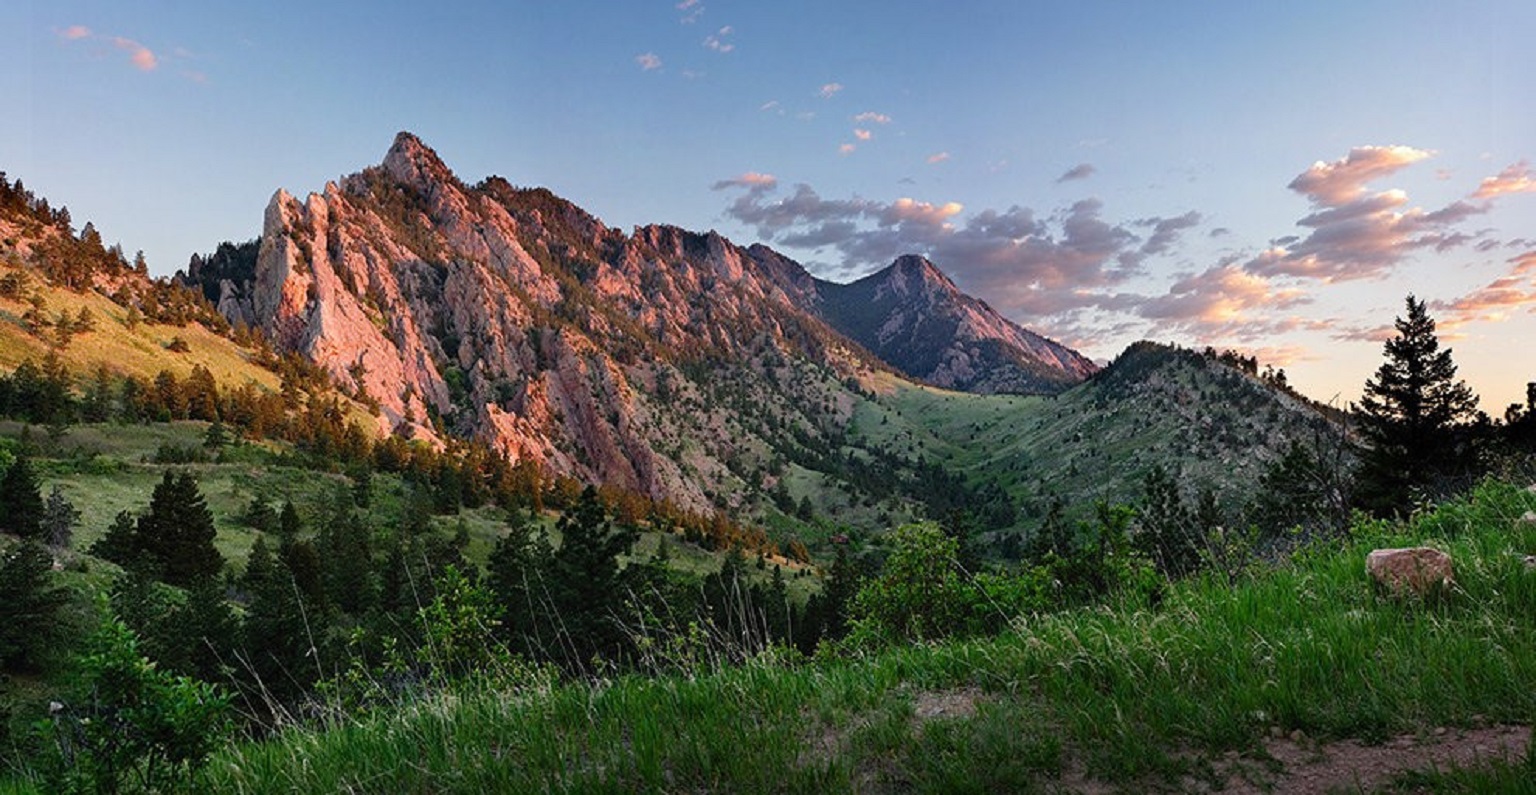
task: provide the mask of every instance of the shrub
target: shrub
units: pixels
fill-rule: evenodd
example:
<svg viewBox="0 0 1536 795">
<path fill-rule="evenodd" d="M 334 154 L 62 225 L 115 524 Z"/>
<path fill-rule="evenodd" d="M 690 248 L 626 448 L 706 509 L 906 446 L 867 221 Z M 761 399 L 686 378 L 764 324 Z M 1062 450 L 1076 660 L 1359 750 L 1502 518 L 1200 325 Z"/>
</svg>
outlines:
<svg viewBox="0 0 1536 795">
<path fill-rule="evenodd" d="M 48 752 L 43 772 L 50 792 L 120 792 L 125 786 L 147 791 L 181 791 L 214 750 L 222 744 L 229 730 L 230 698 L 217 686 L 158 670 L 154 664 L 139 653 L 137 636 L 122 621 L 111 617 L 91 639 L 90 652 L 81 659 L 81 688 L 77 705 L 57 705 L 53 717 L 37 726 Z"/>
</svg>

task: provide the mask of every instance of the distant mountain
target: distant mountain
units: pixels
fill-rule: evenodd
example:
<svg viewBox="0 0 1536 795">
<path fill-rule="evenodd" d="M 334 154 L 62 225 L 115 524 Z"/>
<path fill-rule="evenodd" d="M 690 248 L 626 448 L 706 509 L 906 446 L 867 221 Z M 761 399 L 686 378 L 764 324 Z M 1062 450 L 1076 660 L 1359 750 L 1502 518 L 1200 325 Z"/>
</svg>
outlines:
<svg viewBox="0 0 1536 795">
<path fill-rule="evenodd" d="M 1099 369 L 1094 363 L 1073 350 L 1023 328 L 997 313 L 987 304 L 964 293 L 932 263 L 920 256 L 903 256 L 887 268 L 849 284 L 819 283 L 822 318 L 904 373 L 939 386 L 978 393 L 1054 394 L 1081 382 Z"/>
<path fill-rule="evenodd" d="M 696 508 L 731 505 L 744 477 L 772 486 L 786 462 L 835 439 L 858 401 L 859 379 L 890 367 L 939 384 L 990 390 L 1055 391 L 1093 371 L 1086 360 L 1018 328 L 949 284 L 921 285 L 904 259 L 887 272 L 882 286 L 869 280 L 845 287 L 814 279 L 800 264 L 760 246 L 742 250 L 719 235 L 648 225 L 626 235 L 546 190 L 519 188 L 497 177 L 467 186 L 418 138 L 402 132 L 382 162 L 301 201 L 280 189 L 268 206 L 259 245 L 230 246 L 192 262 L 182 280 L 201 289 L 228 319 L 263 329 L 279 349 L 299 351 L 326 368 L 351 394 L 378 402 L 384 429 L 430 439 L 452 434 L 481 436 L 515 459 L 532 459 L 557 473 L 618 485 Z M 737 379 L 729 400 L 717 392 Z"/>
<path fill-rule="evenodd" d="M 630 490 L 697 511 L 721 511 L 814 541 L 831 527 L 884 528 L 921 516 L 980 515 L 982 529 L 1028 528 L 1049 500 L 1133 495 L 1139 476 L 1154 462 L 1176 472 L 1228 471 L 1234 489 L 1252 483 L 1281 440 L 1308 435 L 1317 414 L 1275 390 L 1260 387 L 1235 417 L 1225 406 L 1236 393 L 1214 388 L 1184 389 L 1183 365 L 1097 370 L 1086 358 L 1021 328 L 957 289 L 931 262 L 904 256 L 881 272 L 844 286 L 816 279 L 796 262 L 762 245 L 742 249 L 719 235 L 654 224 L 622 233 L 546 189 L 517 187 L 497 176 L 466 185 L 421 140 L 402 132 L 383 161 L 301 200 L 280 189 L 268 205 L 259 242 L 222 247 L 177 278 L 203 292 L 232 323 L 259 328 L 278 350 L 299 352 L 326 369 L 347 394 L 378 408 L 379 429 L 438 443 L 452 436 L 478 436 L 515 461 L 535 461 L 545 472 Z M 1007 395 L 968 394 L 919 385 L 912 378 L 938 386 Z"/>
</svg>

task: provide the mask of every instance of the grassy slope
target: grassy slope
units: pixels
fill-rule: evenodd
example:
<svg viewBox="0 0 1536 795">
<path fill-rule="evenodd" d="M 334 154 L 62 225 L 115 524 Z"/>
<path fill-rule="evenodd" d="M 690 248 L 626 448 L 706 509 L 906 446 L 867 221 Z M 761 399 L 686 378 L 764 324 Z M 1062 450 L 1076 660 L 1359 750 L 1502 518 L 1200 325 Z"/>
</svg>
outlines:
<svg viewBox="0 0 1536 795">
<path fill-rule="evenodd" d="M 1133 386 L 1125 393 L 1094 379 L 1054 397 L 965 394 L 888 378 L 876 381 L 877 403 L 862 405 L 857 426 L 861 434 L 905 456 L 925 456 L 1003 487 L 1023 506 L 1020 525 L 1033 529 L 1054 494 L 1063 500 L 1069 512 L 1089 510 L 1095 501 L 1132 502 L 1139 496 L 1142 479 L 1158 463 L 1181 480 L 1188 493 L 1209 485 L 1234 506 L 1249 494 L 1268 462 L 1283 454 L 1287 435 L 1313 442 L 1298 418 L 1314 416 L 1293 401 L 1222 365 L 1193 365 L 1191 356 L 1155 353 L 1155 366 L 1131 379 Z"/>
<path fill-rule="evenodd" d="M 483 792 L 488 791 L 615 792 L 644 791 L 1022 791 L 1054 789 L 1071 773 L 1135 789 L 1188 786 L 1223 751 L 1257 754 L 1259 739 L 1274 728 L 1322 739 L 1351 737 L 1372 740 L 1444 726 L 1532 722 L 1536 705 L 1536 575 L 1525 571 L 1520 555 L 1536 551 L 1536 525 L 1519 519 L 1536 505 L 1536 494 L 1490 484 L 1466 502 L 1442 508 L 1403 527 L 1363 523 L 1350 544 L 1318 550 L 1236 586 L 1204 580 L 1177 585 L 1157 610 L 1130 603 L 1020 621 L 1016 632 L 995 639 L 901 648 L 857 659 L 786 667 L 768 662 L 692 675 L 434 696 L 369 716 L 345 718 L 325 730 L 294 729 L 266 742 L 237 745 L 220 754 L 206 772 L 205 788 L 222 792 L 361 791 Z M 1449 598 L 1429 604 L 1397 602 L 1374 594 L 1363 573 L 1363 554 L 1372 547 L 1425 542 L 1443 547 L 1457 557 L 1459 587 Z"/>
</svg>

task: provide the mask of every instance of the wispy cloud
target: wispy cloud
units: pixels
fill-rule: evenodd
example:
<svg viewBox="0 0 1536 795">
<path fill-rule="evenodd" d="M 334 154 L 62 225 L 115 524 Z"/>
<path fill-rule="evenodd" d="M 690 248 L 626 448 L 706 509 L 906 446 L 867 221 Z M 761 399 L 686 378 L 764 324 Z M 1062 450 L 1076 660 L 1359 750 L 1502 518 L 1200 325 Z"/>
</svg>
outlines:
<svg viewBox="0 0 1536 795">
<path fill-rule="evenodd" d="M 652 71 L 662 68 L 662 60 L 658 55 L 653 52 L 647 52 L 635 56 L 634 60 L 643 71 Z"/>
<path fill-rule="evenodd" d="M 152 71 L 157 68 L 159 61 L 156 55 L 148 48 L 134 40 L 123 37 L 115 37 L 111 40 L 117 48 L 128 53 L 131 62 L 134 66 L 142 71 Z"/>
<path fill-rule="evenodd" d="M 1457 298 L 1430 302 L 1430 306 L 1438 312 L 1440 326 L 1454 328 L 1474 322 L 1502 322 L 1519 312 L 1536 312 L 1536 250 L 1516 256 L 1507 261 L 1509 267 L 1505 273 L 1483 286 Z"/>
<path fill-rule="evenodd" d="M 869 141 L 872 139 L 873 135 L 870 130 L 859 128 L 855 128 L 853 131 L 855 138 L 860 141 Z"/>
<path fill-rule="evenodd" d="M 926 162 L 930 164 L 937 164 L 942 163 L 952 158 L 948 151 L 941 151 L 931 154 L 926 158 Z"/>
<path fill-rule="evenodd" d="M 1522 160 L 1503 169 L 1498 175 L 1483 179 L 1472 198 L 1489 199 L 1511 194 L 1536 192 L 1536 178 L 1528 161 Z"/>
<path fill-rule="evenodd" d="M 841 92 L 845 88 L 842 84 L 835 82 L 830 82 L 821 86 L 817 94 L 824 99 L 829 99 Z"/>
<path fill-rule="evenodd" d="M 847 155 L 853 153 L 857 148 L 855 144 L 851 143 L 841 143 L 838 148 L 839 155 Z"/>
<path fill-rule="evenodd" d="M 1071 168 L 1062 174 L 1056 181 L 1058 183 L 1083 180 L 1091 176 L 1096 172 L 1096 168 L 1090 163 L 1081 163 Z"/>
<path fill-rule="evenodd" d="M 700 0 L 682 0 L 674 6 L 681 14 L 680 21 L 684 24 L 691 24 L 695 22 L 703 15 L 705 8 Z"/>
<path fill-rule="evenodd" d="M 72 25 L 58 31 L 59 38 L 66 42 L 96 41 L 108 44 L 127 55 L 130 64 L 138 70 L 147 72 L 156 70 L 160 63 L 160 58 L 149 48 L 136 40 L 121 36 L 100 34 L 83 25 Z"/>
<path fill-rule="evenodd" d="M 892 120 L 890 116 L 873 111 L 864 111 L 852 117 L 852 120 L 858 123 L 888 125 Z"/>
<path fill-rule="evenodd" d="M 734 50 L 735 45 L 726 39 L 733 34 L 734 30 L 732 26 L 727 25 L 719 29 L 713 34 L 706 37 L 704 41 L 704 46 L 708 49 L 721 53 L 728 53 Z"/>
</svg>

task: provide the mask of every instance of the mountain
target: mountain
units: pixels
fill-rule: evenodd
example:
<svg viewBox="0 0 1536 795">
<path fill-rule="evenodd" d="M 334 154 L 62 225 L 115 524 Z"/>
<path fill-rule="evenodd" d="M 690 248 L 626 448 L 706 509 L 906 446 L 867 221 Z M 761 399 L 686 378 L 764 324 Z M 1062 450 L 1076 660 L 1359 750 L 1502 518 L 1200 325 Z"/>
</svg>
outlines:
<svg viewBox="0 0 1536 795">
<path fill-rule="evenodd" d="M 939 386 L 977 393 L 1053 394 L 1081 382 L 1098 370 L 1096 365 L 1073 350 L 1023 328 L 997 313 L 987 304 L 964 293 L 932 263 L 922 257 L 910 255 L 899 258 L 887 268 L 848 284 L 818 283 L 822 318 L 904 373 Z"/>
<path fill-rule="evenodd" d="M 635 492 L 698 512 L 719 511 L 816 544 L 846 528 L 881 529 L 918 517 L 968 512 L 984 530 L 1031 528 L 1052 500 L 1133 499 L 1141 476 L 1154 464 L 1191 478 L 1227 470 L 1234 492 L 1251 485 L 1289 440 L 1311 438 L 1316 411 L 1219 362 L 1197 379 L 1182 357 L 1164 353 L 1099 372 L 1087 359 L 1015 325 L 961 291 L 930 262 L 905 256 L 880 272 L 846 286 L 818 280 L 796 262 L 764 246 L 739 247 L 719 235 L 651 224 L 625 234 L 545 189 L 517 187 L 497 176 L 466 185 L 421 140 L 402 132 L 382 162 L 300 199 L 280 189 L 267 206 L 260 239 L 195 258 L 178 280 L 203 292 L 232 324 L 258 327 L 278 350 L 302 354 L 326 370 L 346 394 L 378 409 L 378 429 L 437 443 L 451 436 L 477 436 L 515 461 L 534 461 L 545 471 Z M 1226 372 L 1254 389 L 1234 421 L 1264 426 L 1245 436 L 1210 418 L 1228 416 L 1235 392 L 1204 384 Z"/>
<path fill-rule="evenodd" d="M 301 200 L 280 189 L 268 205 L 259 244 L 228 247 L 192 262 L 182 281 L 201 288 L 230 321 L 260 327 L 280 350 L 297 351 L 324 367 L 349 394 L 378 403 L 381 429 L 432 440 L 448 434 L 481 436 L 515 460 L 534 460 L 553 472 L 608 483 L 694 508 L 737 507 L 735 495 L 779 486 L 787 465 L 798 460 L 823 476 L 860 396 L 860 378 L 912 361 L 925 366 L 918 377 L 1002 388 L 1030 383 L 1056 388 L 1088 372 L 1082 359 L 1055 350 L 957 291 L 899 290 L 900 261 L 882 300 L 872 305 L 889 316 L 883 325 L 925 323 L 915 315 L 935 311 L 927 326 L 949 337 L 920 334 L 906 346 L 889 336 L 868 338 L 889 364 L 858 344 L 872 320 L 848 300 L 859 291 L 815 279 L 798 264 L 762 246 L 742 249 L 715 233 L 699 234 L 663 225 L 640 227 L 627 236 L 544 189 L 517 188 L 498 176 L 467 186 L 420 139 L 402 132 L 381 163 Z M 1061 369 L 1041 360 L 1028 364 L 1024 345 L 1034 345 L 1076 369 Z M 995 360 L 1012 368 L 989 380 L 973 371 Z"/>
</svg>

